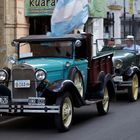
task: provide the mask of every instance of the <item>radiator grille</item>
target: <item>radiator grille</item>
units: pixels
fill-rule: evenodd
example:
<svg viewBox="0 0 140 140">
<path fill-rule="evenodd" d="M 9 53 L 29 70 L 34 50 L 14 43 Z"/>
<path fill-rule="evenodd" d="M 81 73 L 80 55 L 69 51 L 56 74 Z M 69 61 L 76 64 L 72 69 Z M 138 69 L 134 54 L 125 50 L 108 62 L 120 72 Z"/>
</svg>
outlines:
<svg viewBox="0 0 140 140">
<path fill-rule="evenodd" d="M 36 95 L 36 84 L 35 77 L 34 73 L 35 73 L 34 69 L 30 66 L 23 64 L 22 65 L 14 66 L 12 70 L 12 87 L 13 99 L 28 99 L 28 97 L 35 97 Z M 30 88 L 15 88 L 14 85 L 14 81 L 17 80 L 30 80 L 31 85 Z"/>
</svg>

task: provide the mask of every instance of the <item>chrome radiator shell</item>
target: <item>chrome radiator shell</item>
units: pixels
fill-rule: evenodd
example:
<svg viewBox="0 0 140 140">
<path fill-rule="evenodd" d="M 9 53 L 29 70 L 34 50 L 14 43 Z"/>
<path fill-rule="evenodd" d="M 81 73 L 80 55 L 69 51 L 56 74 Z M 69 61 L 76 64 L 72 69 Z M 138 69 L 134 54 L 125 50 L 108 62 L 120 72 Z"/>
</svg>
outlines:
<svg viewBox="0 0 140 140">
<path fill-rule="evenodd" d="M 32 66 L 24 64 L 18 64 L 20 65 L 13 66 L 12 71 L 12 99 L 15 100 L 27 100 L 29 96 L 30 97 L 36 97 L 36 87 L 35 72 L 34 68 Z M 28 88 L 15 88 L 14 85 L 14 81 L 17 80 L 30 80 L 30 87 Z"/>
</svg>

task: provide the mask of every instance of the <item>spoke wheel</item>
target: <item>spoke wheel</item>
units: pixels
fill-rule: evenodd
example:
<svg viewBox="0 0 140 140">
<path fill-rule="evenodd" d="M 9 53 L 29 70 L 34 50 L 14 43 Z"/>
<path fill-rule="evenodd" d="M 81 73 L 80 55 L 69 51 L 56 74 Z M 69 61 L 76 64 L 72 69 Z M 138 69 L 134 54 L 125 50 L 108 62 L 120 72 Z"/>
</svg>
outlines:
<svg viewBox="0 0 140 140">
<path fill-rule="evenodd" d="M 83 84 L 83 80 L 81 76 L 77 71 L 76 73 L 73 81 L 74 83 L 74 84 L 78 90 L 82 98 L 84 95 L 84 91 Z"/>
<path fill-rule="evenodd" d="M 69 94 L 70 93 L 64 93 L 62 96 L 58 97 L 56 101 L 56 105 L 59 105 L 60 107 L 60 112 L 59 114 L 55 114 L 55 121 L 57 129 L 62 132 L 67 131 L 69 130 L 72 122 L 73 114 L 73 106 L 71 98 Z"/>
<path fill-rule="evenodd" d="M 107 87 L 105 87 L 104 90 L 104 97 L 102 101 L 97 103 L 96 106 L 97 104 L 97 109 L 100 115 L 103 115 L 108 113 L 109 107 L 109 101 L 110 103 L 109 98 L 109 93 Z"/>
<path fill-rule="evenodd" d="M 129 98 L 130 101 L 136 101 L 138 98 L 138 92 L 139 82 L 137 74 L 134 74 L 131 80 L 132 80 L 132 87 L 128 88 Z"/>
</svg>

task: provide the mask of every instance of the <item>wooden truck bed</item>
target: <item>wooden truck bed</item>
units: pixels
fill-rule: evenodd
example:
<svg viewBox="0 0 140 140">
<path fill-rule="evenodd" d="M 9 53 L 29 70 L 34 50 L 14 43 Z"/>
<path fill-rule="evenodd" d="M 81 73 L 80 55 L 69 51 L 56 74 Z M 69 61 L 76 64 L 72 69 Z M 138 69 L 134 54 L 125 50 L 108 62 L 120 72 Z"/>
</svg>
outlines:
<svg viewBox="0 0 140 140">
<path fill-rule="evenodd" d="M 92 88 L 93 90 L 96 85 L 97 84 L 100 82 L 99 79 L 100 75 L 103 74 L 108 74 L 108 73 L 112 75 L 113 73 L 113 65 L 112 61 L 113 53 L 108 53 L 110 54 L 106 54 L 98 57 L 93 57 L 89 65 L 89 69 L 88 74 L 89 77 L 88 78 L 90 82 L 89 85 L 91 86 L 90 90 Z"/>
</svg>

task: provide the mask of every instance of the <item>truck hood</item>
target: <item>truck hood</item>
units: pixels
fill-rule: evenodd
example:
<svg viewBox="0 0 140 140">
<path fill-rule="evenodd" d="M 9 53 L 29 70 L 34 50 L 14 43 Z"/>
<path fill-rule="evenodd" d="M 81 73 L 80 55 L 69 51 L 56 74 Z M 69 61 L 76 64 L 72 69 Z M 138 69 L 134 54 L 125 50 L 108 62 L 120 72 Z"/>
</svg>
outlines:
<svg viewBox="0 0 140 140">
<path fill-rule="evenodd" d="M 114 53 L 113 60 L 113 64 L 115 68 L 115 63 L 118 61 L 122 61 L 123 64 L 120 71 L 123 73 L 123 71 L 125 71 L 130 67 L 132 63 L 135 63 L 135 56 L 136 56 L 134 51 L 122 50 L 115 50 Z"/>
<path fill-rule="evenodd" d="M 66 63 L 67 62 L 71 59 L 59 58 L 27 58 L 29 59 L 24 59 L 19 61 L 19 63 L 24 63 L 30 65 L 35 68 L 40 69 L 38 68 L 42 68 L 48 71 L 48 72 L 50 71 L 63 70 Z"/>
<path fill-rule="evenodd" d="M 123 61 L 130 61 L 131 59 L 131 57 L 132 59 L 135 55 L 134 51 L 122 50 L 115 50 L 113 54 L 114 54 L 113 57 L 113 61 L 117 59 L 122 59 Z M 130 59 L 130 60 L 129 60 L 129 59 Z"/>
</svg>

